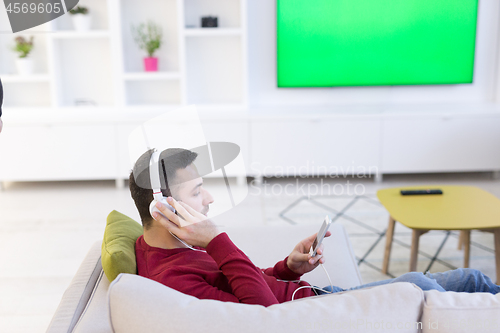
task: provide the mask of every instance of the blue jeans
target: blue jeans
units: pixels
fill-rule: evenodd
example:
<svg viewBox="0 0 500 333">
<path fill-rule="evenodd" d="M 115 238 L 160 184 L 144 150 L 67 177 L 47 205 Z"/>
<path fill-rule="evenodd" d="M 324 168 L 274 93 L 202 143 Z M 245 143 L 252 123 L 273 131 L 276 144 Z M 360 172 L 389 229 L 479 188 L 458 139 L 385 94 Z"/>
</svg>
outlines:
<svg viewBox="0 0 500 333">
<path fill-rule="evenodd" d="M 476 292 L 488 292 L 494 294 L 500 292 L 500 287 L 492 282 L 490 278 L 478 270 L 466 268 L 460 268 L 440 273 L 428 273 L 424 274 L 420 272 L 410 272 L 393 279 L 389 279 L 370 283 L 363 285 L 347 289 L 343 289 L 339 287 L 333 286 L 333 291 L 330 286 L 323 288 L 334 293 L 349 290 L 354 290 L 381 285 L 398 282 L 412 282 L 423 290 L 437 290 L 442 292 L 446 291 L 463 292 L 471 293 Z M 316 289 L 317 294 L 324 294 L 326 293 Z"/>
</svg>

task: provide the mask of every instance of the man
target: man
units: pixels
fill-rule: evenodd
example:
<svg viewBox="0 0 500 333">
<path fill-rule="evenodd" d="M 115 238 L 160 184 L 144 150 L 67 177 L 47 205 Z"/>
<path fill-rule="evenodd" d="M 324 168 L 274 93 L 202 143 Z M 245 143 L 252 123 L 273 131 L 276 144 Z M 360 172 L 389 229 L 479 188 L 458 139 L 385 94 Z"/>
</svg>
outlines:
<svg viewBox="0 0 500 333">
<path fill-rule="evenodd" d="M 177 215 L 160 203 L 156 205 L 163 215 L 154 212 L 152 219 L 149 210 L 149 206 L 153 199 L 149 178 L 149 167 L 151 151 L 145 153 L 138 159 L 130 176 L 130 190 L 142 220 L 144 233 L 136 242 L 137 267 L 139 275 L 155 280 L 181 292 L 203 299 L 210 299 L 268 306 L 292 300 L 293 294 L 295 299 L 322 294 L 324 291 L 316 291 L 304 281 L 299 281 L 300 276 L 312 270 L 325 260 L 322 256 L 322 248 L 318 250 L 318 255 L 312 258 L 308 253 L 316 235 L 311 236 L 298 243 L 290 255 L 271 268 L 263 269 L 257 268 L 236 245 L 232 243 L 227 234 L 220 231 L 207 216 L 213 198 L 203 187 L 203 182 L 194 163 L 197 154 L 188 150 L 180 149 L 167 149 L 161 153 L 160 158 L 162 167 L 160 173 L 165 185 L 162 192 L 169 204 L 177 210 Z M 411 272 L 397 278 L 375 282 L 351 289 L 357 289 L 394 282 L 412 282 L 424 290 L 435 289 L 442 291 L 483 292 L 496 293 L 500 291 L 500 287 L 493 284 L 489 278 L 477 270 L 467 269 L 459 269 L 443 273 L 426 274 Z M 332 291 L 327 287 L 331 293 L 345 290 L 334 286 Z"/>
</svg>

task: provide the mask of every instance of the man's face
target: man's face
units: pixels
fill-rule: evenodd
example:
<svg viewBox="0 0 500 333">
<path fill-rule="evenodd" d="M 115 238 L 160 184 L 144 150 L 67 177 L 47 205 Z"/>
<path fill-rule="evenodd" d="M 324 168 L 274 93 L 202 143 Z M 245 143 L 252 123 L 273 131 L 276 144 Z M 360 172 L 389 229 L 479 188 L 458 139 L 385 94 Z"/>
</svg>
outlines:
<svg viewBox="0 0 500 333">
<path fill-rule="evenodd" d="M 199 175 L 197 170 L 193 163 L 185 167 L 187 168 L 177 170 L 175 182 L 179 185 L 173 185 L 171 188 L 172 195 L 176 200 L 184 202 L 197 211 L 205 215 L 208 213 L 210 204 L 214 201 L 213 198 L 208 191 L 203 188 L 203 180 Z"/>
</svg>

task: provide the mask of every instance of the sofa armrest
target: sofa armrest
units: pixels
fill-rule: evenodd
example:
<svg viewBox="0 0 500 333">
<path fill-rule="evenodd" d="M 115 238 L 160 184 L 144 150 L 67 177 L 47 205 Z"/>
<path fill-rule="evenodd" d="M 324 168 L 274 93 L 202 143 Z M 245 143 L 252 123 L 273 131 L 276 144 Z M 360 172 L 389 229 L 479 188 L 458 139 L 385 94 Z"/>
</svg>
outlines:
<svg viewBox="0 0 500 333">
<path fill-rule="evenodd" d="M 94 243 L 84 259 L 72 281 L 66 290 L 58 307 L 47 329 L 47 333 L 63 333 L 71 332 L 78 321 L 88 302 L 94 289 L 102 270 L 101 261 L 101 247 L 102 241 L 98 241 Z"/>
<path fill-rule="evenodd" d="M 424 323 L 422 333 L 450 332 L 457 333 L 467 333 L 472 332 L 491 333 L 500 331 L 500 294 L 495 295 L 485 292 L 468 293 L 464 292 L 442 292 L 435 290 L 428 290 L 423 292 L 425 297 L 421 322 Z"/>
</svg>

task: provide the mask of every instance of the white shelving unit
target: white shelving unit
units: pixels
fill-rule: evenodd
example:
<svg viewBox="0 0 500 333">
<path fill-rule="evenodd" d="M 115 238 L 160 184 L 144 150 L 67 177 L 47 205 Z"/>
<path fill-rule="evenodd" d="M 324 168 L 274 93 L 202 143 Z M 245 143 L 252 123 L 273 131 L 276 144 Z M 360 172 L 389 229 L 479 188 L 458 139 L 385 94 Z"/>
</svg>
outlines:
<svg viewBox="0 0 500 333">
<path fill-rule="evenodd" d="M 247 106 L 246 14 L 246 0 L 142 0 L 81 0 L 79 5 L 88 7 L 92 20 L 91 30 L 87 32 L 74 31 L 70 15 L 64 15 L 44 25 L 25 31 L 22 35 L 35 35 L 35 46 L 31 55 L 35 63 L 34 75 L 18 76 L 14 65 L 14 53 L 9 50 L 14 43 L 11 35 L 0 35 L 0 74 L 6 90 L 5 107 L 52 107 L 70 109 L 83 105 L 97 107 L 114 108 L 145 106 L 179 106 L 196 103 L 202 107 L 217 106 L 241 109 Z M 131 27 L 150 20 L 162 26 L 163 44 L 155 55 L 159 58 L 159 72 L 144 72 L 143 65 L 144 51 L 139 49 L 133 40 Z M 200 28 L 201 16 L 218 15 L 220 28 Z M 0 27 L 8 30 L 7 22 L 1 22 Z M 30 98 L 20 98 L 26 92 L 30 92 Z"/>
</svg>

